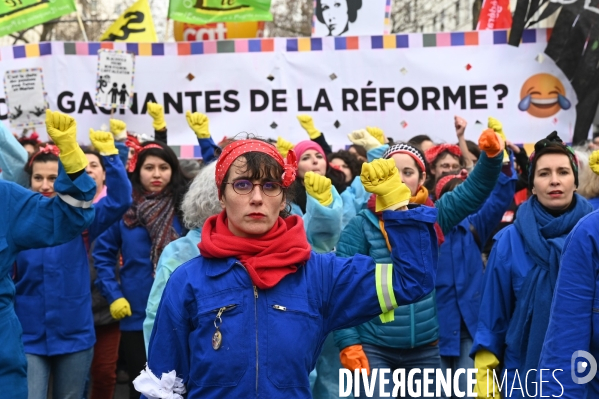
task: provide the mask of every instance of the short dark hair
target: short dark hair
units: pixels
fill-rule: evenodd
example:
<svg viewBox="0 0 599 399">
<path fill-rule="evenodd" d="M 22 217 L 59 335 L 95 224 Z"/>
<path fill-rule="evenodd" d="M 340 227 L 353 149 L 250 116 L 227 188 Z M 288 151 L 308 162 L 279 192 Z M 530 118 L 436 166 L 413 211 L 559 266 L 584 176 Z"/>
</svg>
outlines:
<svg viewBox="0 0 599 399">
<path fill-rule="evenodd" d="M 176 212 L 182 221 L 182 216 L 180 207 L 183 197 L 187 190 L 190 179 L 182 172 L 177 157 L 171 148 L 159 141 L 147 141 L 141 145 L 155 144 L 162 148 L 151 148 L 143 150 L 139 153 L 135 169 L 130 176 L 133 191 L 141 195 L 145 191 L 141 183 L 140 176 L 140 170 L 148 156 L 155 156 L 163 160 L 168 163 L 172 170 L 170 183 L 165 187 L 172 193 L 175 204 Z"/>
<path fill-rule="evenodd" d="M 479 159 L 481 154 L 481 150 L 477 143 L 472 142 L 474 141 L 466 140 L 466 144 L 469 152 L 473 155 L 478 159 Z"/>
<path fill-rule="evenodd" d="M 33 165 L 37 163 L 55 162 L 59 162 L 59 157 L 51 153 L 33 153 L 30 157 L 24 168 L 25 172 L 29 175 L 30 179 L 31 179 L 33 172 Z"/>
<path fill-rule="evenodd" d="M 329 163 L 336 158 L 340 159 L 347 164 L 352 174 L 352 179 L 360 175 L 361 171 L 361 166 L 363 162 L 359 161 L 354 154 L 344 150 L 342 150 L 332 153 L 327 156 Z"/>
<path fill-rule="evenodd" d="M 363 146 L 355 144 L 353 144 L 349 146 L 348 149 L 349 151 L 349 148 L 353 148 L 359 156 L 360 156 L 366 159 L 368 158 L 367 156 L 367 152 L 365 148 Z"/>
<path fill-rule="evenodd" d="M 99 160 L 102 170 L 105 171 L 105 168 L 103 156 L 96 150 L 93 147 L 89 146 L 85 146 L 81 148 L 83 149 L 84 154 L 88 154 L 96 156 Z"/>
<path fill-rule="evenodd" d="M 282 166 L 272 157 L 262 152 L 252 151 L 239 156 L 239 158 L 245 158 L 245 172 L 248 173 L 247 180 L 266 180 L 281 183 L 284 170 Z M 291 202 L 289 190 L 283 189 L 282 197 L 283 201 L 287 201 L 287 206 L 280 214 L 281 217 L 286 217 L 290 215 L 291 208 L 289 204 Z M 230 167 L 218 190 L 224 195 L 227 183 L 232 169 Z"/>
<path fill-rule="evenodd" d="M 416 135 L 408 140 L 407 144 L 411 144 L 409 145 L 420 147 L 421 144 L 425 141 L 429 141 L 433 142 L 433 140 L 427 135 Z"/>
<path fill-rule="evenodd" d="M 348 10 L 348 18 L 349 22 L 354 23 L 357 19 L 357 15 L 358 11 L 362 6 L 362 0 L 345 0 L 347 4 Z M 321 0 L 317 0 L 315 12 L 317 18 L 320 23 L 326 24 L 323 15 L 322 9 Z"/>
</svg>

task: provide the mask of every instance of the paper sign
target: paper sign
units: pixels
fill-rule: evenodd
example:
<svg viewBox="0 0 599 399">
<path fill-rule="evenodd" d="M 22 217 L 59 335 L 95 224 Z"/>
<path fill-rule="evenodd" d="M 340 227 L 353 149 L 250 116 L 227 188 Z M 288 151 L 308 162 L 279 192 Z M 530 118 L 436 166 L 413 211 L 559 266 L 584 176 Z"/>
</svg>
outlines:
<svg viewBox="0 0 599 399">
<path fill-rule="evenodd" d="M 98 51 L 98 64 L 96 86 L 96 105 L 105 108 L 127 108 L 130 106 L 133 94 L 134 70 L 134 54 L 128 53 L 122 51 L 102 49 Z"/>
<path fill-rule="evenodd" d="M 13 127 L 28 127 L 38 125 L 43 125 L 45 121 L 45 111 L 47 107 L 45 97 L 42 68 L 31 68 L 27 69 L 6 71 L 4 78 L 4 83 L 8 110 L 10 122 Z"/>
</svg>

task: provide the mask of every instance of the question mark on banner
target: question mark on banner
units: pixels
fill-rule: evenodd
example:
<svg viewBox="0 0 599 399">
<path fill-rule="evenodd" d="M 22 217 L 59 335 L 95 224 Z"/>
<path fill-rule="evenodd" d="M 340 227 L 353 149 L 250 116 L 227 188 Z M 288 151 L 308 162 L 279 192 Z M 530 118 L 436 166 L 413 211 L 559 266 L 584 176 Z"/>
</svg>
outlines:
<svg viewBox="0 0 599 399">
<path fill-rule="evenodd" d="M 503 109 L 503 103 L 500 101 L 508 95 L 508 89 L 506 85 L 502 84 L 498 84 L 493 87 L 493 88 L 496 92 L 500 90 L 500 93 L 498 93 L 498 102 L 497 106 L 499 109 Z"/>
</svg>

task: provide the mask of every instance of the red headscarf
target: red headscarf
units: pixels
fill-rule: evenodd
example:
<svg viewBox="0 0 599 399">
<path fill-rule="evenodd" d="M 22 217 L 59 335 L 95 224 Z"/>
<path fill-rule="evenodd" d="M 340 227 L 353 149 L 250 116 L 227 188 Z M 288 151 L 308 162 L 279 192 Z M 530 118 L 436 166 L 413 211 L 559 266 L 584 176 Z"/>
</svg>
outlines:
<svg viewBox="0 0 599 399">
<path fill-rule="evenodd" d="M 438 201 L 441 195 L 441 192 L 446 184 L 450 181 L 455 178 L 458 178 L 464 181 L 465 181 L 468 176 L 468 172 L 466 169 L 462 169 L 459 173 L 455 174 L 450 174 L 443 177 L 437 182 L 435 190 L 435 197 Z"/>
<path fill-rule="evenodd" d="M 290 216 L 284 219 L 279 217 L 270 231 L 259 238 L 248 238 L 235 236 L 229 229 L 225 210 L 218 215 L 212 216 L 207 220 L 202 229 L 202 239 L 198 246 L 202 256 L 208 258 L 237 258 L 247 270 L 254 285 L 261 289 L 268 289 L 273 287 L 277 284 L 287 275 L 293 273 L 310 258 L 311 249 L 307 239 L 302 219 L 297 216 Z M 221 185 L 231 164 L 240 156 L 249 152 L 259 152 L 267 154 L 277 161 L 285 169 L 282 178 L 284 187 L 288 187 L 295 179 L 296 160 L 294 151 L 289 151 L 286 161 L 281 157 L 274 146 L 258 140 L 238 140 L 228 145 L 223 151 L 217 162 L 215 175 L 217 187 Z"/>
<path fill-rule="evenodd" d="M 462 155 L 460 148 L 456 145 L 450 144 L 439 144 L 429 149 L 425 152 L 425 156 L 427 161 L 431 166 L 442 152 L 447 151 L 457 157 L 461 157 Z"/>
<path fill-rule="evenodd" d="M 38 151 L 32 155 L 28 163 L 28 166 L 31 166 L 38 155 L 43 154 L 49 154 L 49 153 L 53 154 L 58 157 L 60 153 L 60 151 L 58 147 L 54 145 L 50 144 L 46 144 L 45 146 L 41 147 L 40 147 Z"/>
</svg>

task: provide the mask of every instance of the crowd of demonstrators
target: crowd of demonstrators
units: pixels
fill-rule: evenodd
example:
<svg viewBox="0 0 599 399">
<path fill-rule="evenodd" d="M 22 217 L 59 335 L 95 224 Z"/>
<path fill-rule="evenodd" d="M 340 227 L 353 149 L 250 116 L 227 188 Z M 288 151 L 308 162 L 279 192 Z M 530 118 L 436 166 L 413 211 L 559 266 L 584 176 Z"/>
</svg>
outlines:
<svg viewBox="0 0 599 399">
<path fill-rule="evenodd" d="M 91 147 L 78 146 L 75 120 L 68 116 L 48 111 L 46 125 L 52 143 L 41 143 L 36 133 L 18 139 L 0 125 L 0 223 L 0 337 L 0 377 L 15 398 L 47 398 L 49 386 L 55 399 L 113 398 L 118 364 L 127 371 L 130 398 L 241 397 L 253 389 L 259 396 L 338 398 L 340 369 L 366 369 L 375 398 L 390 394 L 394 384 L 380 387 L 372 369 L 406 370 L 439 369 L 451 376 L 460 369 L 478 367 L 476 390 L 481 397 L 498 397 L 500 388 L 487 379 L 487 371 L 506 372 L 508 382 L 534 368 L 567 368 L 572 351 L 581 349 L 596 354 L 594 304 L 599 256 L 596 210 L 599 205 L 599 152 L 593 152 L 595 142 L 574 151 L 554 132 L 536 144 L 533 155 L 508 140 L 500 122 L 492 117 L 476 143 L 466 139 L 467 121 L 455 116 L 456 143 L 436 143 L 428 136 L 390 137 L 374 126 L 350 132 L 347 145 L 334 151 L 310 115 L 298 115 L 299 126 L 308 136 L 300 143 L 241 135 L 214 143 L 206 114 L 187 111 L 185 118 L 201 149 L 202 161 L 178 159 L 168 144 L 168 132 L 161 104 L 146 104 L 154 132 L 153 140 L 130 133 L 122 120 L 110 119 L 110 132 L 90 131 Z M 543 376 L 534 374 L 514 393 L 511 382 L 501 388 L 502 398 L 527 397 Z M 570 385 L 566 397 L 585 397 L 584 387 Z M 457 390 L 468 391 L 466 373 L 455 380 Z M 427 381 L 417 373 L 408 392 Z M 599 381 L 592 382 L 587 392 L 599 392 Z M 577 340 L 567 339 L 582 328 L 586 331 Z M 559 394 L 559 385 L 552 384 L 552 393 Z M 560 348 L 568 340 L 568 354 Z"/>
</svg>

